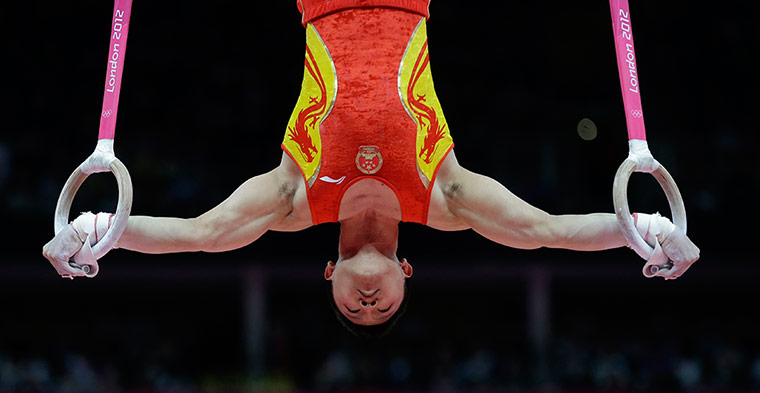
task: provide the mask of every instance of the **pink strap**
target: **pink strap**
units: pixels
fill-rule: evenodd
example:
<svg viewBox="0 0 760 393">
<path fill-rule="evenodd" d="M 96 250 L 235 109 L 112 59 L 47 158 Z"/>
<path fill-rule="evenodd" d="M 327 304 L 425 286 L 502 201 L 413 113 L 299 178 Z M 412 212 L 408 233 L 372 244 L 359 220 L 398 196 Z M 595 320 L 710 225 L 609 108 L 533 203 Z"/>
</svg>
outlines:
<svg viewBox="0 0 760 393">
<path fill-rule="evenodd" d="M 103 102 L 98 140 L 114 138 L 117 113 L 121 81 L 124 65 L 124 60 L 126 49 L 128 28 L 131 11 L 132 0 L 115 0 L 114 7 L 108 60 Z"/>
<path fill-rule="evenodd" d="M 646 140 L 646 136 L 640 94 L 640 88 L 636 63 L 629 8 L 627 0 L 610 0 L 610 6 L 619 74 L 627 123 L 629 140 Z"/>
</svg>

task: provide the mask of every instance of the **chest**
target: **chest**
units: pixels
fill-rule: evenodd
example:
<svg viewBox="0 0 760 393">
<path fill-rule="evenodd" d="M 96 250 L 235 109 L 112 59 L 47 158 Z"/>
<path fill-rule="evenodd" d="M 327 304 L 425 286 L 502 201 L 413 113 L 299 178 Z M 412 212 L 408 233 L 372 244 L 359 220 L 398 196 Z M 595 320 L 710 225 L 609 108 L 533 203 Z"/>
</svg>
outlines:
<svg viewBox="0 0 760 393">
<path fill-rule="evenodd" d="M 402 220 L 401 207 L 397 196 L 393 190 L 381 181 L 373 179 L 362 179 L 353 184 L 348 187 L 340 201 L 338 221 L 361 214 L 369 210 L 373 210 L 391 218 Z"/>
</svg>

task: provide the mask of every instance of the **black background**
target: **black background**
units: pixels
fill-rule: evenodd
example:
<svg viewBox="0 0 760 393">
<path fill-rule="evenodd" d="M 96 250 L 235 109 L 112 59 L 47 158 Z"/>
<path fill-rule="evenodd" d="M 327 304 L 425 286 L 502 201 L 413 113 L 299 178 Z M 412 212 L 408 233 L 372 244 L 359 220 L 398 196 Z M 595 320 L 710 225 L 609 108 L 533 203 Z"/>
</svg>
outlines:
<svg viewBox="0 0 760 393">
<path fill-rule="evenodd" d="M 57 196 L 70 172 L 94 149 L 101 105 L 112 3 L 106 2 L 19 2 L 2 5 L 2 101 L 0 144 L 0 212 L 3 222 L 0 293 L 4 299 L 0 328 L 0 355 L 19 363 L 46 358 L 57 375 L 65 375 L 73 352 L 88 358 L 108 386 L 161 386 L 156 375 L 172 375 L 169 385 L 204 386 L 202 381 L 236 381 L 243 372 L 241 289 L 234 273 L 205 279 L 182 272 L 292 266 L 313 275 L 315 280 L 272 280 L 270 287 L 267 377 L 303 388 L 333 386 L 314 377 L 330 352 L 341 347 L 368 367 L 346 386 L 429 388 L 443 384 L 445 358 L 454 364 L 486 347 L 501 355 L 499 377 L 477 386 L 536 386 L 528 365 L 517 372 L 503 364 L 531 364 L 525 344 L 524 282 L 518 277 L 481 282 L 475 273 L 460 280 L 425 279 L 439 268 L 520 268 L 536 265 L 573 270 L 574 265 L 597 273 L 558 280 L 553 287 L 553 333 L 558 343 L 563 337 L 587 349 L 649 342 L 652 329 L 666 337 L 664 345 L 644 345 L 640 352 L 654 356 L 670 344 L 671 353 L 699 355 L 726 342 L 743 350 L 745 367 L 758 354 L 754 320 L 758 297 L 755 249 L 760 159 L 755 111 L 758 105 L 756 5 L 752 2 L 669 2 L 633 2 L 631 9 L 639 74 L 650 149 L 678 182 L 689 217 L 688 234 L 702 250 L 702 259 L 681 279 L 673 283 L 641 278 L 639 257 L 627 249 L 590 253 L 551 250 L 519 251 L 491 243 L 471 232 L 442 233 L 414 224 L 402 224 L 399 252 L 416 266 L 410 310 L 387 344 L 357 342 L 337 326 L 324 301 L 320 279 L 324 262 L 336 257 L 338 225 L 324 225 L 296 233 L 269 233 L 250 246 L 226 254 L 150 256 L 115 250 L 103 261 L 98 279 L 61 281 L 41 255 L 41 246 L 52 237 L 52 220 Z M 627 142 L 608 6 L 605 1 L 565 3 L 434 3 L 428 25 L 432 70 L 460 163 L 471 170 L 491 176 L 525 200 L 553 214 L 612 212 L 611 188 L 615 171 L 627 154 Z M 129 167 L 135 192 L 132 214 L 193 218 L 220 202 L 247 178 L 269 170 L 280 162 L 279 144 L 301 86 L 305 34 L 294 2 L 244 3 L 231 1 L 170 3 L 136 1 L 133 6 L 115 145 L 116 155 Z M 115 182 L 107 175 L 92 176 L 77 196 L 73 211 L 115 209 Z M 631 210 L 669 214 L 666 199 L 651 176 L 634 175 L 629 186 Z M 405 356 L 414 371 L 411 378 L 397 383 L 370 370 Z M 583 117 L 595 121 L 599 135 L 591 141 L 581 139 L 576 126 Z M 747 368 L 725 386 L 750 387 Z M 556 382 L 561 386 L 595 386 L 589 378 Z M 673 387 L 654 378 L 647 386 Z"/>
</svg>

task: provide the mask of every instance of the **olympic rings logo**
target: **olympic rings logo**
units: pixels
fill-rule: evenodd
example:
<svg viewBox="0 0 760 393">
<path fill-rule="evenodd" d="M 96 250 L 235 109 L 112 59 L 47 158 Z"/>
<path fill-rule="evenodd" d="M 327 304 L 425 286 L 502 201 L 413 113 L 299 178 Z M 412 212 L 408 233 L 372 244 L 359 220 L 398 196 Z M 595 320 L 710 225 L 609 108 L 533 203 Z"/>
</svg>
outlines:
<svg viewBox="0 0 760 393">
<path fill-rule="evenodd" d="M 110 109 L 106 109 L 108 110 L 103 111 L 102 116 L 103 118 L 107 118 L 111 116 L 112 114 L 112 110 Z"/>
<path fill-rule="evenodd" d="M 642 111 L 638 109 L 631 110 L 631 115 L 635 118 L 639 118 L 643 117 L 643 113 Z"/>
</svg>

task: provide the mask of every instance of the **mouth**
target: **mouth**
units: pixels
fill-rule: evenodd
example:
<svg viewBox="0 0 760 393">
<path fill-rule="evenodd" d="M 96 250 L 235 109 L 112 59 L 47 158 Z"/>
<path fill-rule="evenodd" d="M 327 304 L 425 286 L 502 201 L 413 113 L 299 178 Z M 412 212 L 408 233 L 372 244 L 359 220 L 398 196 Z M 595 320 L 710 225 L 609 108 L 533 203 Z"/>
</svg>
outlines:
<svg viewBox="0 0 760 393">
<path fill-rule="evenodd" d="M 364 297 L 365 297 L 369 298 L 373 296 L 378 292 L 379 292 L 379 289 L 375 289 L 377 290 L 364 291 L 366 290 L 356 290 Z"/>
</svg>

